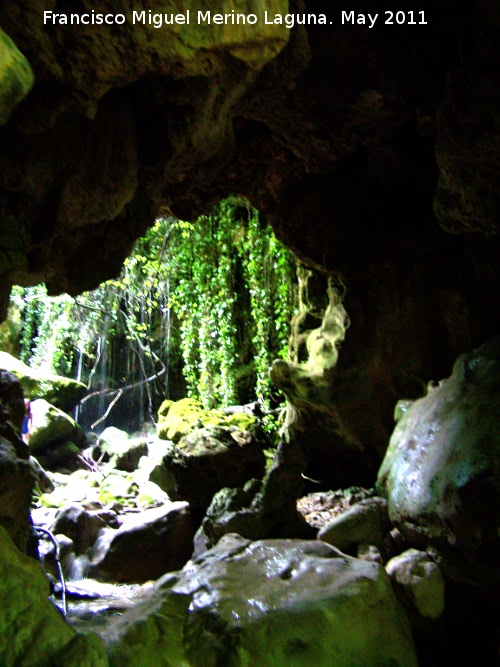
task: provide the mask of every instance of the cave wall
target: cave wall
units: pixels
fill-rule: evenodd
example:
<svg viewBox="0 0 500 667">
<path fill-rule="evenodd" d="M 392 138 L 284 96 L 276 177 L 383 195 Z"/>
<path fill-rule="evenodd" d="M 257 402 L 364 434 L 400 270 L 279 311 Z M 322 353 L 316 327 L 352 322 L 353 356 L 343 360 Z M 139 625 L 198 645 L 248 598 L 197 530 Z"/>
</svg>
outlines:
<svg viewBox="0 0 500 667">
<path fill-rule="evenodd" d="M 116 274 L 133 243 L 162 210 L 191 220 L 229 192 L 245 195 L 269 217 L 279 238 L 308 266 L 341 276 L 347 288 L 345 304 L 351 323 L 339 357 L 340 390 L 337 396 L 361 438 L 382 453 L 393 425 L 392 411 L 396 397 L 420 395 L 427 380 L 448 375 L 455 357 L 498 332 L 498 214 L 499 152 L 497 83 L 499 8 L 494 0 L 468 3 L 422 0 L 427 25 L 383 25 L 385 10 L 414 10 L 412 3 L 387 1 L 375 26 L 341 24 L 342 2 L 324 0 L 248 2 L 238 4 L 247 13 L 265 7 L 271 12 L 325 13 L 327 25 L 264 26 L 262 21 L 250 30 L 215 26 L 200 28 L 133 26 L 43 26 L 42 10 L 80 13 L 95 6 L 85 0 L 62 0 L 42 3 L 38 0 L 5 1 L 0 8 L 0 25 L 30 62 L 35 76 L 34 86 L 0 130 L 0 300 L 4 308 L 11 284 L 45 281 L 50 292 L 77 294 Z M 122 3 L 122 12 L 151 8 L 144 1 Z M 178 11 L 173 2 L 161 2 L 154 11 Z M 356 12 L 374 12 L 373 3 L 358 2 Z M 113 11 L 112 2 L 101 1 L 98 10 Z M 234 5 L 220 1 L 216 9 L 228 12 Z M 195 1 L 183 5 L 197 10 Z"/>
</svg>

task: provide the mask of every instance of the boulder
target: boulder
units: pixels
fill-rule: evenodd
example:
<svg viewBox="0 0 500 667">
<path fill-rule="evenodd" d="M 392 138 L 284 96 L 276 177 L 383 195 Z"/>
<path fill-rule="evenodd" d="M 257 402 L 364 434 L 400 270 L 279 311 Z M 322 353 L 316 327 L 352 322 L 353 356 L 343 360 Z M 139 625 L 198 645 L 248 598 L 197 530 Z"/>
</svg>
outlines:
<svg viewBox="0 0 500 667">
<path fill-rule="evenodd" d="M 14 446 L 0 435 L 0 525 L 4 527 L 17 547 L 22 551 L 27 551 L 28 545 L 28 540 L 31 528 L 30 508 L 35 482 L 35 475 L 28 460 L 18 458 Z"/>
<path fill-rule="evenodd" d="M 354 559 L 321 542 L 296 540 L 266 540 L 251 542 L 233 534 L 224 536 L 216 547 L 185 566 L 181 572 L 167 575 L 157 582 L 145 600 L 123 614 L 104 634 L 112 666 L 128 667 L 165 666 L 205 667 L 209 665 L 280 667 L 288 664 L 297 667 L 347 667 L 362 665 L 416 666 L 417 662 L 408 621 L 392 590 L 388 576 L 380 565 Z"/>
<path fill-rule="evenodd" d="M 488 582 L 500 582 L 499 554 L 500 460 L 500 436 L 498 407 L 500 399 L 500 336 L 469 353 L 460 356 L 454 365 L 452 375 L 433 389 L 423 398 L 416 400 L 397 424 L 378 475 L 377 486 L 387 498 L 390 518 L 409 543 L 423 549 L 432 544 L 451 556 L 450 567 L 447 571 L 450 576 Z"/>
<path fill-rule="evenodd" d="M 189 558 L 192 552 L 194 531 L 188 505 L 184 502 L 176 502 L 157 508 L 146 510 L 138 514 L 124 516 L 122 526 L 116 530 L 110 528 L 102 531 L 94 547 L 91 557 L 91 567 L 89 576 L 116 582 L 142 582 L 152 579 L 156 579 L 165 573 L 181 568 Z"/>
<path fill-rule="evenodd" d="M 37 490 L 41 493 L 50 493 L 55 490 L 55 486 L 48 474 L 40 464 L 35 457 L 31 456 L 29 458 L 29 463 L 35 476 L 36 482 L 36 486 Z"/>
<path fill-rule="evenodd" d="M 251 432 L 239 429 L 235 426 L 226 427 L 218 426 L 208 426 L 193 431 L 181 439 L 177 445 L 173 445 L 163 460 L 164 467 L 174 475 L 176 482 L 175 489 L 179 496 L 187 500 L 195 511 L 206 511 L 215 493 L 225 487 L 241 487 L 251 478 L 261 478 L 265 471 L 265 457 L 262 445 Z"/>
<path fill-rule="evenodd" d="M 433 619 L 439 618 L 444 611 L 445 601 L 445 587 L 444 580 L 438 565 L 427 553 L 414 549 L 410 549 L 391 559 L 386 565 L 386 570 L 397 590 L 401 593 L 404 600 L 415 611 L 423 617 Z"/>
<path fill-rule="evenodd" d="M 212 426 L 237 427 L 243 430 L 254 431 L 257 427 L 258 422 L 256 417 L 248 412 L 228 412 L 214 409 L 210 410 L 204 409 L 200 401 L 192 398 L 185 398 L 176 402 L 169 400 L 163 402 L 158 412 L 158 420 L 157 429 L 158 437 L 176 443 L 184 436 L 201 427 Z"/>
<path fill-rule="evenodd" d="M 21 440 L 20 435 L 21 428 L 26 412 L 22 387 L 16 375 L 8 371 L 0 369 L 0 435 L 2 435 L 11 441 L 16 450 L 17 455 L 23 458 L 29 458 L 29 450 L 25 443 Z"/>
<path fill-rule="evenodd" d="M 383 498 L 374 497 L 359 502 L 328 522 L 318 533 L 318 539 L 328 543 L 348 554 L 356 555 L 359 544 L 367 544 L 375 546 L 381 553 L 386 550 L 387 536 L 391 528 L 387 510 L 387 503 Z"/>
<path fill-rule="evenodd" d="M 35 454 L 42 452 L 49 448 L 68 442 L 83 442 L 84 436 L 82 429 L 72 418 L 60 409 L 43 399 L 37 399 L 30 403 L 32 419 L 29 440 L 29 446 L 31 451 Z"/>
<path fill-rule="evenodd" d="M 26 667 L 108 667 L 108 661 L 102 641 L 94 634 L 80 635 L 69 625 L 65 622 L 60 612 L 49 600 L 50 589 L 48 581 L 39 563 L 33 559 L 19 552 L 4 529 L 0 525 L 0 637 L 0 664 L 4 667 L 17 667 L 22 665 Z"/>
<path fill-rule="evenodd" d="M 22 386 L 24 394 L 28 399 L 44 399 L 64 411 L 70 412 L 86 393 L 87 389 L 84 384 L 75 380 L 36 369 L 31 368 L 18 359 L 7 353 L 0 351 L 0 368 L 8 370 L 18 377 Z"/>
<path fill-rule="evenodd" d="M 63 534 L 72 540 L 74 546 L 74 550 L 77 555 L 82 554 L 95 543 L 100 529 L 105 527 L 106 523 L 96 514 L 87 511 L 80 506 L 75 504 L 70 504 L 60 509 L 57 514 L 54 522 L 50 529 L 53 534 Z"/>
<path fill-rule="evenodd" d="M 254 540 L 273 537 L 312 538 L 315 534 L 314 529 L 309 526 L 297 510 L 297 499 L 303 490 L 303 480 L 300 473 L 304 465 L 303 452 L 297 443 L 281 441 L 278 445 L 272 465 L 261 482 L 257 480 L 251 480 L 242 488 L 224 488 L 214 496 L 195 538 L 195 554 L 198 555 L 216 544 L 223 535 L 236 532 L 246 538 Z"/>
<path fill-rule="evenodd" d="M 100 435 L 98 443 L 101 450 L 109 459 L 110 465 L 120 470 L 132 472 L 137 468 L 140 458 L 148 453 L 148 446 L 146 441 L 142 438 L 131 438 L 128 433 L 115 427 L 107 427 Z"/>
</svg>

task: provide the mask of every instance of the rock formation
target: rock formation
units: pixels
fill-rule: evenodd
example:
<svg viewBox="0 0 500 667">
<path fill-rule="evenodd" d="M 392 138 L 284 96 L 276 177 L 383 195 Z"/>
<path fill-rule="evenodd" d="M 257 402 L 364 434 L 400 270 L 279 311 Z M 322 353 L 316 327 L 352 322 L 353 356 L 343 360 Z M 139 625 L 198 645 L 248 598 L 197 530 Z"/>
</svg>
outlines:
<svg viewBox="0 0 500 667">
<path fill-rule="evenodd" d="M 44 11 L 81 15 L 93 11 L 89 0 L 64 0 L 46 8 L 37 0 L 5 0 L 0 7 L 0 315 L 4 317 L 11 284 L 46 283 L 50 292 L 77 294 L 117 274 L 134 241 L 162 211 L 190 220 L 229 193 L 242 194 L 268 216 L 279 238 L 309 267 L 346 286 L 343 305 L 351 323 L 335 367 L 324 365 L 319 375 L 298 350 L 297 366 L 282 368 L 281 382 L 297 400 L 287 371 L 312 371 L 313 409 L 324 404 L 339 452 L 357 452 L 365 478 L 373 476 L 393 428 L 393 410 L 396 399 L 421 397 L 429 379 L 446 377 L 455 358 L 498 333 L 498 68 L 498 6 L 495 0 L 472 3 L 421 0 L 424 22 L 388 25 L 384 11 L 372 29 L 362 23 L 342 23 L 343 4 L 337 0 L 241 0 L 240 11 L 325 16 L 325 24 L 267 25 L 165 24 L 159 29 L 147 21 L 151 2 L 123 2 L 124 23 L 64 25 L 44 16 Z M 2 395 L 0 421 L 3 470 L 15 470 L 19 483 L 2 485 L 2 507 L 20 506 L 21 522 L 13 527 L 10 510 L 0 518 L 19 548 L 26 549 L 30 489 L 28 452 L 16 433 L 20 411 Z M 487 476 L 465 477 L 464 487 L 449 487 L 453 500 L 475 510 L 463 524 L 451 516 L 453 531 L 470 530 L 473 562 L 491 542 L 490 489 Z M 310 334 L 329 318 L 327 301 L 299 329 L 311 359 L 332 342 Z M 435 514 L 423 513 L 416 527 L 394 502 L 391 484 L 387 490 L 390 516 L 411 540 L 419 537 Z M 191 594 L 180 593 L 164 626 L 166 643 L 172 618 L 183 624 Z M 73 664 L 60 653 L 68 644 L 87 643 L 63 628 L 56 651 L 59 664 Z M 258 516 L 265 516 L 273 497 L 259 492 L 253 496 Z M 178 12 L 178 3 L 166 0 L 155 10 L 164 14 Z M 105 664 L 101 645 L 89 646 L 95 664 Z M 477 368 L 462 368 L 465 381 L 475 383 Z M 291 445 L 300 440 L 304 425 L 296 420 Z M 103 0 L 98 10 L 115 14 L 115 3 Z M 356 12 L 372 12 L 374 4 L 360 0 Z M 236 3 L 220 0 L 217 10 L 229 13 Z M 338 471 L 341 481 L 350 478 L 351 463 Z M 435 391 L 446 398 L 455 381 Z M 25 645 L 6 664 L 24 659 Z M 188 5 L 194 16 L 202 4 L 193 0 Z M 308 648 L 301 636 L 292 649 Z M 193 664 L 201 664 L 192 641 Z M 404 420 L 420 410 L 415 403 Z M 291 492 L 280 505 L 295 502 Z M 130 482 L 122 478 L 124 499 Z M 281 479 L 275 468 L 268 480 Z M 145 15 L 134 23 L 132 11 Z M 318 439 L 319 459 L 326 452 Z M 14 550 L 2 533 L 5 549 Z"/>
<path fill-rule="evenodd" d="M 385 24 L 382 12 L 374 27 L 342 23 L 343 4 L 337 1 L 269 0 L 263 3 L 241 2 L 241 11 L 326 16 L 326 25 L 265 25 L 262 17 L 254 26 L 175 24 L 156 28 L 146 20 L 133 22 L 131 13 L 151 10 L 145 0 L 124 7 L 123 25 L 63 25 L 44 20 L 44 7 L 34 0 L 1 3 L 0 26 L 31 65 L 35 83 L 4 103 L 0 136 L 0 300 L 4 314 L 10 285 L 46 282 L 50 292 L 75 294 L 117 274 L 133 242 L 162 211 L 191 219 L 228 193 L 244 194 L 271 220 L 277 234 L 308 266 L 342 274 L 347 290 L 344 304 L 352 323 L 338 363 L 338 387 L 351 415 L 355 438 L 382 456 L 392 427 L 393 403 L 404 395 L 417 398 L 428 379 L 444 377 L 456 356 L 493 336 L 498 329 L 498 135 L 495 130 L 497 50 L 494 36 L 499 16 L 495 0 L 487 0 L 480 5 L 422 0 L 425 25 Z M 93 9 L 83 0 L 59 10 L 81 14 Z M 162 2 L 158 13 L 177 12 L 175 2 Z M 234 5 L 221 1 L 218 11 L 230 11 Z M 115 12 L 113 3 L 103 2 L 99 9 Z M 371 3 L 362 3 L 356 11 L 372 11 Z M 2 91 L 13 81 L 3 75 Z M 194 17 L 198 9 L 196 2 L 189 5 Z"/>
</svg>

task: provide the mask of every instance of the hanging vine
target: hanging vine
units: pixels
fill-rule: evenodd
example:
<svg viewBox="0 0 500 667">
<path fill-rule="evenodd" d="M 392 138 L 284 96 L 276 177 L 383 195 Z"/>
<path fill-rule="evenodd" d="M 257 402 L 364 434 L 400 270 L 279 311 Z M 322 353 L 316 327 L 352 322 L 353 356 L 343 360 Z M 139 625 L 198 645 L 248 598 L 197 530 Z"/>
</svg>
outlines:
<svg viewBox="0 0 500 667">
<path fill-rule="evenodd" d="M 140 375 L 150 379 L 156 376 L 159 367 L 167 368 L 172 354 L 182 358 L 182 369 L 188 394 L 201 400 L 206 407 L 258 399 L 268 408 L 270 399 L 269 368 L 274 358 L 287 355 L 290 320 L 293 315 L 295 287 L 295 264 L 291 255 L 277 240 L 261 215 L 242 197 L 229 197 L 194 223 L 168 218 L 160 219 L 137 243 L 118 278 L 105 283 L 96 290 L 73 299 L 67 296 L 49 299 L 43 286 L 24 289 L 16 287 L 12 298 L 23 304 L 23 327 L 21 335 L 21 357 L 33 366 L 47 365 L 55 372 L 74 375 L 84 355 L 89 387 L 94 373 L 106 353 L 105 344 L 111 340 L 124 340 L 136 357 Z M 163 398 L 168 387 L 156 388 Z M 148 400 L 151 405 L 153 398 L 148 388 Z M 253 387 L 249 396 L 248 384 Z"/>
</svg>

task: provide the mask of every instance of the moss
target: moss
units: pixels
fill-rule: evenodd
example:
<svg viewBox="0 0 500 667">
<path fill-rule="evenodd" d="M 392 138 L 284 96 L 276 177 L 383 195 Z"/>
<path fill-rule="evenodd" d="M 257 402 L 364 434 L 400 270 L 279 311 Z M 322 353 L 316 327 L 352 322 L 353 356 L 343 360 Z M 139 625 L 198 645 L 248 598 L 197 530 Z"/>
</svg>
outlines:
<svg viewBox="0 0 500 667">
<path fill-rule="evenodd" d="M 206 410 L 198 400 L 190 398 L 185 398 L 175 402 L 166 400 L 160 407 L 158 414 L 159 419 L 157 427 L 158 438 L 172 441 L 176 443 L 183 437 L 195 429 L 210 426 L 217 426 L 228 427 L 235 426 L 242 430 L 254 431 L 258 422 L 254 416 L 243 413 L 235 413 L 228 416 L 218 409 Z"/>
<path fill-rule="evenodd" d="M 82 383 L 72 379 L 32 369 L 21 361 L 8 353 L 0 351 L 0 367 L 11 372 L 17 376 L 22 386 L 25 397 L 31 400 L 38 398 L 42 398 L 64 411 L 69 412 L 83 397 L 87 391 L 86 386 Z"/>
<path fill-rule="evenodd" d="M 102 642 L 95 636 L 78 637 L 77 633 L 65 622 L 57 609 L 48 599 L 50 592 L 49 583 L 39 563 L 19 552 L 4 529 L 0 525 L 0 637 L 0 664 L 4 667 L 22 666 L 27 667 L 52 667 L 62 665 L 74 667 L 106 667 L 108 662 Z"/>
<path fill-rule="evenodd" d="M 13 111 L 20 102 L 27 94 L 33 85 L 34 81 L 34 74 L 28 61 L 18 49 L 12 40 L 0 29 L 0 125 L 4 125 L 8 122 Z"/>
<path fill-rule="evenodd" d="M 123 505 L 134 505 L 137 492 L 137 486 L 133 479 L 133 475 L 124 473 L 120 471 L 115 470 L 104 478 L 100 486 L 99 501 L 104 505 L 117 502 Z"/>
</svg>

